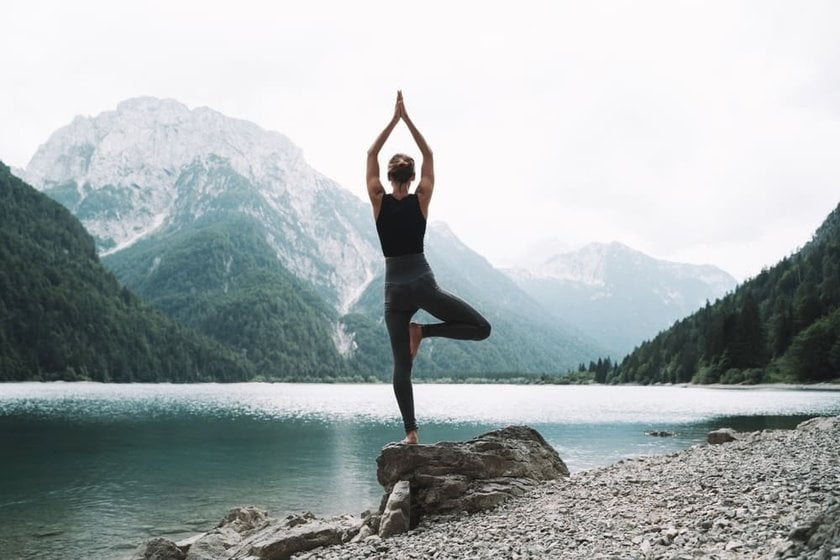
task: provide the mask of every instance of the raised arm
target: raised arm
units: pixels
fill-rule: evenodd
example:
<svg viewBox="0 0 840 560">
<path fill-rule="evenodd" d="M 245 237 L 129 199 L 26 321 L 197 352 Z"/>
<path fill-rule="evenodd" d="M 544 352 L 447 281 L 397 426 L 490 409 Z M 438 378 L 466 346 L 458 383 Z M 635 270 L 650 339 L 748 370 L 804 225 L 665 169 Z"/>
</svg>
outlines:
<svg viewBox="0 0 840 560">
<path fill-rule="evenodd" d="M 401 97 L 400 99 L 401 117 L 406 124 L 421 153 L 422 157 L 420 180 L 415 190 L 424 217 L 428 217 L 428 210 L 434 187 L 434 167 L 433 154 L 425 139 L 414 124 L 408 115 Z"/>
<path fill-rule="evenodd" d="M 392 118 L 385 128 L 378 136 L 367 152 L 367 160 L 366 183 L 369 196 L 373 208 L 374 220 L 378 217 L 385 191 L 380 178 L 380 168 L 378 159 L 379 153 L 396 125 L 398 123 L 402 113 L 402 93 L 398 90 L 394 113 Z"/>
</svg>

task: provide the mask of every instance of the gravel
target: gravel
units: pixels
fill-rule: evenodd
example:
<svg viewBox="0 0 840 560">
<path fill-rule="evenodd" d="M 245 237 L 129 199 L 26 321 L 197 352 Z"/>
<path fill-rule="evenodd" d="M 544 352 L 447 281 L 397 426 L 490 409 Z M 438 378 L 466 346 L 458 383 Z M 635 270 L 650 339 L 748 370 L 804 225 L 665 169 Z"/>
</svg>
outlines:
<svg viewBox="0 0 840 560">
<path fill-rule="evenodd" d="M 738 440 L 720 445 L 698 445 L 678 453 L 623 460 L 611 466 L 578 473 L 567 479 L 550 482 L 529 494 L 482 513 L 424 520 L 417 528 L 405 534 L 383 540 L 374 535 L 363 542 L 323 548 L 292 557 L 299 560 L 414 559 L 520 559 L 543 558 L 582 559 L 695 559 L 790 558 L 840 560 L 840 417 L 811 420 L 795 430 L 776 430 L 737 435 Z"/>
</svg>

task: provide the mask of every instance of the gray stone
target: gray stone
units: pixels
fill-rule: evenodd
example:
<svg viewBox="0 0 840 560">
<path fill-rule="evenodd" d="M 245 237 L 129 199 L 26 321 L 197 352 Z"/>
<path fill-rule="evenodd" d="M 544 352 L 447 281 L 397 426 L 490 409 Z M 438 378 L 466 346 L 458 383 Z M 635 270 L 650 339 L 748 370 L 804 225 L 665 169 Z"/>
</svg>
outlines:
<svg viewBox="0 0 840 560">
<path fill-rule="evenodd" d="M 568 468 L 553 448 L 534 429 L 524 426 L 513 426 L 487 433 L 467 442 L 443 442 L 431 445 L 415 445 L 393 444 L 383 448 L 377 460 L 377 478 L 388 494 L 399 480 L 408 480 L 411 490 L 411 520 L 414 525 L 423 515 L 459 512 L 474 512 L 495 507 L 512 496 L 518 496 L 539 486 L 539 482 L 569 476 Z"/>
<path fill-rule="evenodd" d="M 147 541 L 138 547 L 130 560 L 185 560 L 185 553 L 177 546 L 175 542 L 165 538 L 155 538 Z"/>
<path fill-rule="evenodd" d="M 342 516 L 330 519 L 311 518 L 307 516 L 296 516 L 279 522 L 273 522 L 240 544 L 234 554 L 230 556 L 231 560 L 286 560 L 296 553 L 310 550 L 321 547 L 349 542 L 361 529 L 362 523 L 360 519 L 352 516 Z"/>
<path fill-rule="evenodd" d="M 193 544 L 208 533 L 200 533 L 202 534 L 197 534 L 182 540 L 176 542 L 176 546 L 183 551 L 187 551 Z"/>
<path fill-rule="evenodd" d="M 385 538 L 408 531 L 410 524 L 410 488 L 409 481 L 405 480 L 396 483 L 391 491 L 382 515 L 378 534 L 380 537 Z"/>
<path fill-rule="evenodd" d="M 190 546 L 185 560 L 284 560 L 296 553 L 310 550 L 320 547 L 348 542 L 362 529 L 362 520 L 349 515 L 326 519 L 319 519 L 309 512 L 302 515 L 291 515 L 283 519 L 271 519 L 264 511 L 253 508 L 238 508 L 230 511 L 217 528 L 201 536 Z"/>
<path fill-rule="evenodd" d="M 241 545 L 244 540 L 270 524 L 270 519 L 266 511 L 252 506 L 232 508 L 218 524 L 216 528 L 195 539 L 190 539 L 180 546 L 192 540 L 187 549 L 186 560 L 227 560 L 231 555 L 230 551 Z"/>
<path fill-rule="evenodd" d="M 709 444 L 714 445 L 726 443 L 736 440 L 736 431 L 730 428 L 722 428 L 715 430 L 708 433 L 707 440 Z"/>
<path fill-rule="evenodd" d="M 268 519 L 267 511 L 251 506 L 232 508 L 216 527 L 221 527 L 226 526 L 239 533 L 243 533 L 261 527 Z"/>
<path fill-rule="evenodd" d="M 732 540 L 727 542 L 724 549 L 725 551 L 729 551 L 738 550 L 744 547 L 744 543 L 741 542 L 736 540 Z"/>
<path fill-rule="evenodd" d="M 807 541 L 813 531 L 811 525 L 801 525 L 796 527 L 795 527 L 789 532 L 788 537 L 790 540 L 801 541 Z"/>
<path fill-rule="evenodd" d="M 831 430 L 838 424 L 838 417 L 816 417 L 809 420 L 801 422 L 797 427 L 797 430 L 804 431 L 810 431 Z"/>
<path fill-rule="evenodd" d="M 232 530 L 220 529 L 203 535 L 193 543 L 189 548 L 186 555 L 186 560 L 224 560 L 229 556 L 227 551 L 241 542 L 242 538 L 239 534 Z"/>
<path fill-rule="evenodd" d="M 369 537 L 375 534 L 373 530 L 369 525 L 365 524 L 361 528 L 357 535 L 352 538 L 350 542 L 354 543 L 357 542 L 363 541 Z"/>
</svg>

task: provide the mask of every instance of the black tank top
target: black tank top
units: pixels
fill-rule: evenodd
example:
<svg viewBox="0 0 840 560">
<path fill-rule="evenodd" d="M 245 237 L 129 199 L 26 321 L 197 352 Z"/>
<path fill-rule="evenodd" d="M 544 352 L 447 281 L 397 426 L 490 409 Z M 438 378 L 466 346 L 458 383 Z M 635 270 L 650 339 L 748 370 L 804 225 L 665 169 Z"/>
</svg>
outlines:
<svg viewBox="0 0 840 560">
<path fill-rule="evenodd" d="M 390 194 L 386 194 L 383 198 L 379 214 L 376 221 L 376 227 L 384 257 L 391 257 L 422 253 L 424 252 L 423 240 L 426 228 L 426 219 L 422 214 L 416 194 L 410 194 L 401 200 L 397 200 Z"/>
</svg>

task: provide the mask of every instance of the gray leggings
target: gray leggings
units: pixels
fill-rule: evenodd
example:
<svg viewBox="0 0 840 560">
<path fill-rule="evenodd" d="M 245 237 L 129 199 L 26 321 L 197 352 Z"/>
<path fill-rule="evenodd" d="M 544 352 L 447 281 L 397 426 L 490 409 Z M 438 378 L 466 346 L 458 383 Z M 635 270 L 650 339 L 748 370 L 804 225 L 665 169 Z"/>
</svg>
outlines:
<svg viewBox="0 0 840 560">
<path fill-rule="evenodd" d="M 394 359 L 393 382 L 394 391 L 407 433 L 417 429 L 414 413 L 413 391 L 411 381 L 412 359 L 410 355 L 409 326 L 412 316 L 421 308 L 443 322 L 422 325 L 423 338 L 440 337 L 464 340 L 484 340 L 490 335 L 491 327 L 488 321 L 467 303 L 438 287 L 434 275 L 423 254 L 386 258 L 385 297 L 385 320 L 389 335 Z"/>
</svg>

